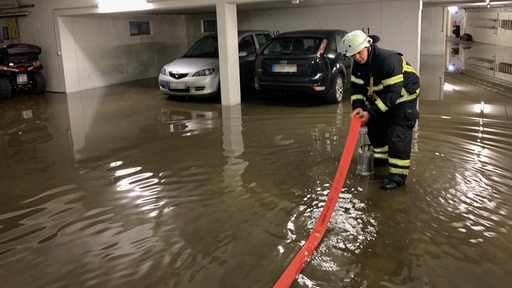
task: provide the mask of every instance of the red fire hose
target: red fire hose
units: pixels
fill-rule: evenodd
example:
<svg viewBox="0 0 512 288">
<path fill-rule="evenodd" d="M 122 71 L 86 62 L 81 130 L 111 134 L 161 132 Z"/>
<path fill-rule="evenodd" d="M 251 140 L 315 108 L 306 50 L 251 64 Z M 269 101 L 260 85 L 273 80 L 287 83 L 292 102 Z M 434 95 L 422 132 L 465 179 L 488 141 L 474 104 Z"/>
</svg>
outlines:
<svg viewBox="0 0 512 288">
<path fill-rule="evenodd" d="M 275 282 L 274 288 L 286 288 L 290 286 L 296 278 L 322 239 L 335 207 L 342 189 L 354 151 L 358 136 L 359 130 L 361 126 L 361 119 L 355 116 L 352 120 L 349 131 L 339 165 L 324 207 L 307 241 L 293 259 L 276 283 Z"/>
</svg>

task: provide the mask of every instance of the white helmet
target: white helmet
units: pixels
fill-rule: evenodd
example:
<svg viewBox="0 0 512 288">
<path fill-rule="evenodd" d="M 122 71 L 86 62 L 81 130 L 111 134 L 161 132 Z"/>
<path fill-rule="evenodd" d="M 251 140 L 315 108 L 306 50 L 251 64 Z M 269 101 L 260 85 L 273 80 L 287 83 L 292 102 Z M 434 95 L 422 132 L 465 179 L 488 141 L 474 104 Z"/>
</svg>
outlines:
<svg viewBox="0 0 512 288">
<path fill-rule="evenodd" d="M 359 30 L 355 30 L 343 36 L 342 42 L 345 52 L 346 56 L 352 56 L 356 54 L 362 50 L 363 48 L 368 47 L 372 43 L 372 39 L 367 36 L 363 31 Z"/>
</svg>

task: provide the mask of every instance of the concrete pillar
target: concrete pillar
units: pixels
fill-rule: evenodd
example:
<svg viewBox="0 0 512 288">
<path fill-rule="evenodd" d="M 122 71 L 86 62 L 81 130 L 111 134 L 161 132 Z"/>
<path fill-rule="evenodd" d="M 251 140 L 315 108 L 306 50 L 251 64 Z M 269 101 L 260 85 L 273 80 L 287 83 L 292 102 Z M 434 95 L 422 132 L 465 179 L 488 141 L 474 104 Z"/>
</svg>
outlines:
<svg viewBox="0 0 512 288">
<path fill-rule="evenodd" d="M 242 131 L 242 118 L 241 105 L 226 106 L 222 105 L 222 112 L 223 146 L 224 150 L 223 154 L 226 158 L 226 163 L 223 168 L 223 186 L 226 192 L 236 192 L 243 191 L 244 188 L 242 176 L 249 163 L 243 159 L 242 155 L 244 151 L 244 145 Z"/>
<path fill-rule="evenodd" d="M 240 81 L 240 77 L 238 53 L 238 34 L 237 17 L 236 4 L 228 3 L 219 0 L 216 5 L 217 23 L 217 29 L 219 44 L 219 59 L 221 90 L 221 102 L 223 106 L 233 106 L 241 103 Z"/>
</svg>

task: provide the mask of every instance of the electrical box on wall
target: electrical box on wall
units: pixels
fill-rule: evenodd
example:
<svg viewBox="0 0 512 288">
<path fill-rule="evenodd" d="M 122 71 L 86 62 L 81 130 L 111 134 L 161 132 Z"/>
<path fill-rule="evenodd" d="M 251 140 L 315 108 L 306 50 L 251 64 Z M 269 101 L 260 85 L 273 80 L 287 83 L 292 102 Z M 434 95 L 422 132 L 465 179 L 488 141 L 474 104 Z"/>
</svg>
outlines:
<svg viewBox="0 0 512 288">
<path fill-rule="evenodd" d="M 8 18 L 7 25 L 9 33 L 9 38 L 12 39 L 19 39 L 19 32 L 18 28 L 17 19 L 14 17 L 10 18 Z"/>
<path fill-rule="evenodd" d="M 4 43 L 7 42 L 7 44 L 12 43 L 13 40 L 19 39 L 19 32 L 18 27 L 17 20 L 14 16 L 9 18 L 0 18 L 1 35 L 0 39 L 0 43 Z"/>
</svg>

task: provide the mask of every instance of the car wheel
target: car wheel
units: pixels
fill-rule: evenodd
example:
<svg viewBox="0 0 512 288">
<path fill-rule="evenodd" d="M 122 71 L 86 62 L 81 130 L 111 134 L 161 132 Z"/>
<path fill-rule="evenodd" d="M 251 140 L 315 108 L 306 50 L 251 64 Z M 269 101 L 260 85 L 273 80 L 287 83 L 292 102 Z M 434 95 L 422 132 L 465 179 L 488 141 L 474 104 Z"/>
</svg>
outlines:
<svg viewBox="0 0 512 288">
<path fill-rule="evenodd" d="M 344 91 L 344 82 L 340 74 L 336 74 L 335 84 L 326 96 L 326 101 L 330 103 L 339 103 L 342 99 Z"/>
<path fill-rule="evenodd" d="M 11 97 L 11 92 L 12 94 L 11 87 L 11 86 L 8 79 L 4 77 L 0 77 L 0 99 L 6 99 Z"/>
<path fill-rule="evenodd" d="M 40 72 L 36 72 L 34 73 L 29 75 L 31 82 L 31 90 L 30 88 L 31 93 L 36 94 L 41 94 L 45 92 L 46 88 L 46 82 L 44 77 Z"/>
</svg>

